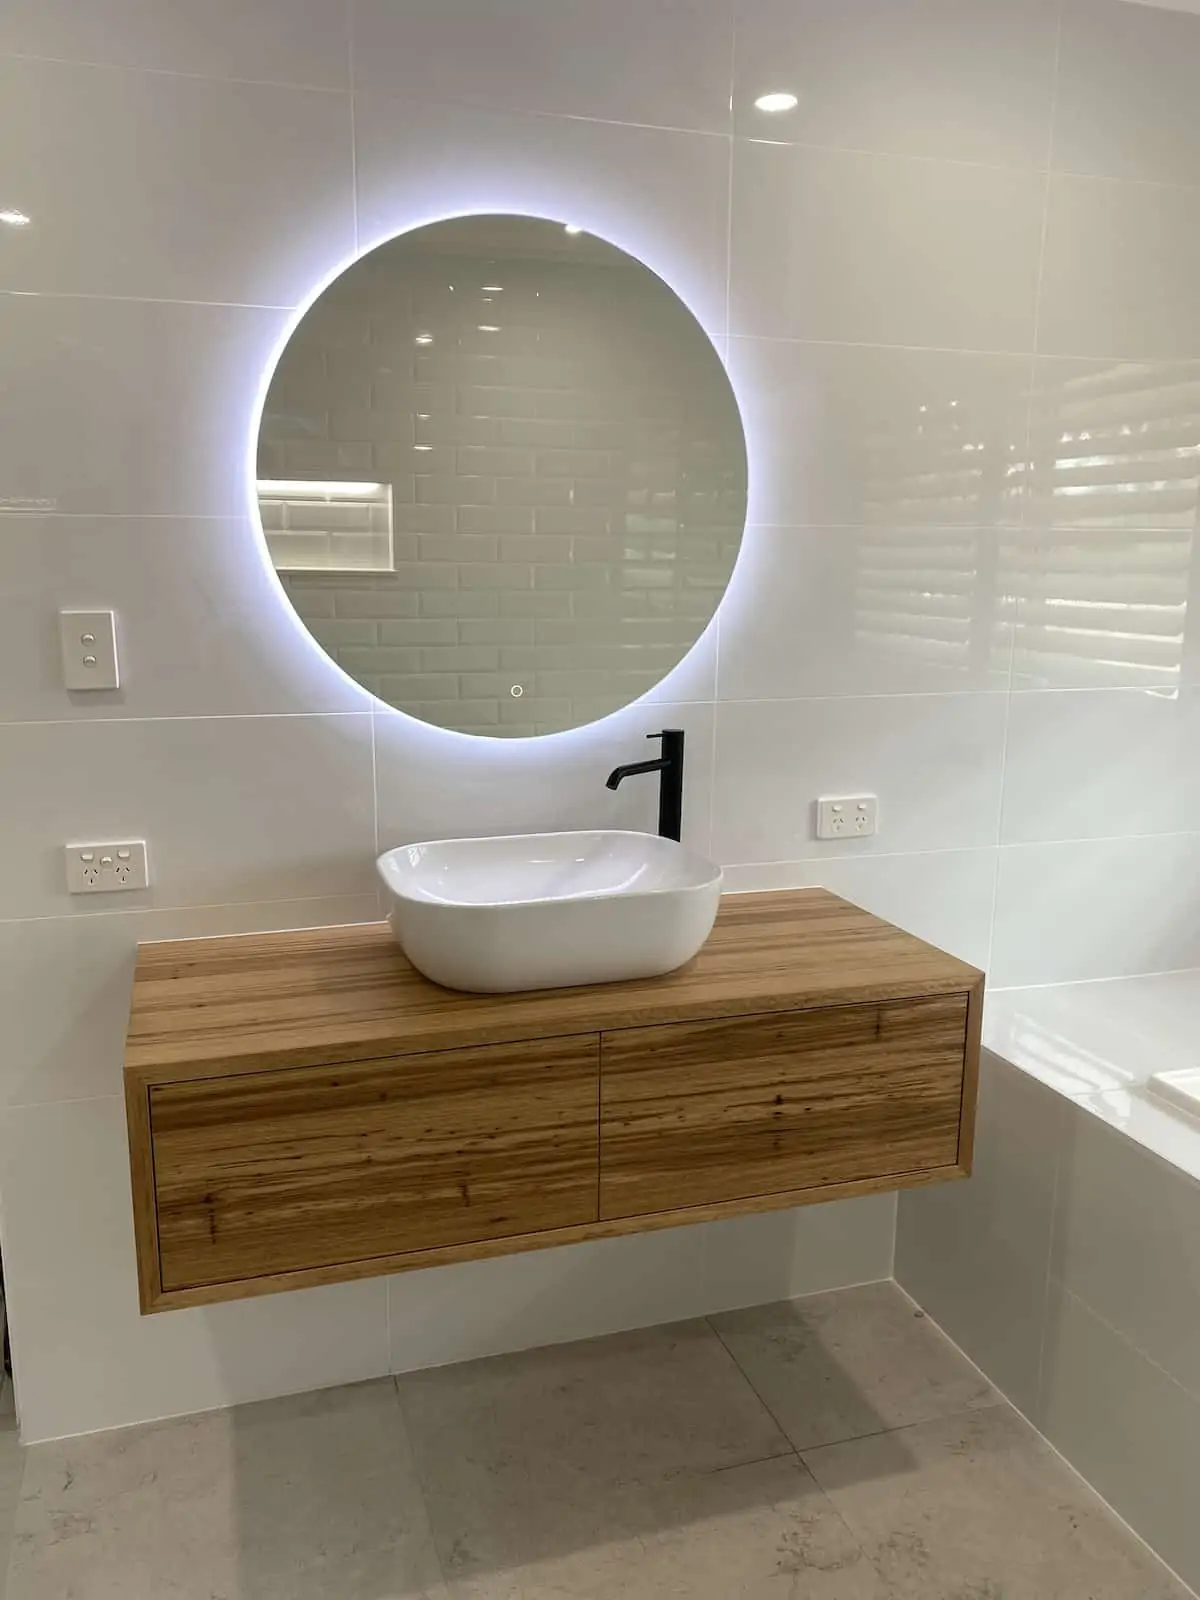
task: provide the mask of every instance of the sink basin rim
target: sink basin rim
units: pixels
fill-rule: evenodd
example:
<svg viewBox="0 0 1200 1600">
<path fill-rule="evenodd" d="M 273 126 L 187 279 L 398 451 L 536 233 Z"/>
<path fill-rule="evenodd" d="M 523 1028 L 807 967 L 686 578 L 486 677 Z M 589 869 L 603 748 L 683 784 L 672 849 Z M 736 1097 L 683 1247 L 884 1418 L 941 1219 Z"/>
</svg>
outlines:
<svg viewBox="0 0 1200 1600">
<path fill-rule="evenodd" d="M 488 836 L 453 837 L 418 841 L 396 847 L 380 855 L 376 865 L 386 889 L 397 898 L 424 909 L 460 912 L 545 907 L 629 899 L 641 899 L 710 893 L 723 883 L 723 869 L 683 843 L 634 830 L 582 829 Z M 535 895 L 481 899 L 436 898 L 413 892 L 413 885 L 398 863 L 412 851 L 433 851 L 451 846 L 479 849 L 480 855 L 490 846 L 567 839 L 637 841 L 651 859 L 656 855 L 674 859 L 686 875 L 678 881 L 645 886 L 623 885 L 552 895 Z M 516 871 L 523 863 L 514 861 Z"/>
</svg>

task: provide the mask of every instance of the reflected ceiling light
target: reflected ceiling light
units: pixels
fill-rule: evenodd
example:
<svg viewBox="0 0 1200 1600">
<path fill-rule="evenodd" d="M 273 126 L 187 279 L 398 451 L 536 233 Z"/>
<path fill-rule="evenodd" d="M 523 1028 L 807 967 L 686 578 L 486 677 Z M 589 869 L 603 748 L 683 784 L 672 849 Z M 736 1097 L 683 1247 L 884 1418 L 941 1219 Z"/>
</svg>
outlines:
<svg viewBox="0 0 1200 1600">
<path fill-rule="evenodd" d="M 583 226 L 572 224 L 566 224 L 564 230 L 568 235 L 575 236 L 583 233 Z"/>
<path fill-rule="evenodd" d="M 10 208 L 0 210 L 0 223 L 13 227 L 26 227 L 32 222 L 30 216 L 19 210 Z"/>
<path fill-rule="evenodd" d="M 501 331 L 500 327 L 496 325 L 486 325 L 482 324 L 477 326 L 477 331 L 488 333 L 497 333 Z"/>
<path fill-rule="evenodd" d="M 483 293 L 492 294 L 503 292 L 504 286 L 494 285 L 485 285 L 480 287 Z"/>
<path fill-rule="evenodd" d="M 348 498 L 359 499 L 385 493 L 385 485 L 375 482 L 351 482 L 308 480 L 260 480 L 256 481 L 259 495 L 297 498 L 309 495 L 325 498 Z"/>
<path fill-rule="evenodd" d="M 413 446 L 415 451 L 426 452 L 430 451 L 434 448 L 431 444 L 425 443 L 418 443 Z"/>
<path fill-rule="evenodd" d="M 417 334 L 414 341 L 417 345 L 424 346 L 430 345 L 434 342 L 433 335 L 427 333 Z"/>
<path fill-rule="evenodd" d="M 790 111 L 796 108 L 798 104 L 798 97 L 792 92 L 769 92 L 758 97 L 754 103 L 756 109 L 769 114 L 775 114 Z"/>
</svg>

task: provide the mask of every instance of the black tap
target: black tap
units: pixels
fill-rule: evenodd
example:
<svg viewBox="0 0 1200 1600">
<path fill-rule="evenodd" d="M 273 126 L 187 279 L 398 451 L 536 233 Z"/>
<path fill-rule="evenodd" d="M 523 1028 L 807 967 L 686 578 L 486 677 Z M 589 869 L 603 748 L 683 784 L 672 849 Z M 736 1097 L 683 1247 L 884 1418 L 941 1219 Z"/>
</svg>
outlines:
<svg viewBox="0 0 1200 1600">
<path fill-rule="evenodd" d="M 658 734 L 649 734 L 648 739 L 662 739 L 662 758 L 617 767 L 607 779 L 607 787 L 615 791 L 624 779 L 632 776 L 656 772 L 661 775 L 660 788 L 658 833 L 663 837 L 680 841 L 682 825 L 685 734 L 683 730 L 667 729 Z"/>
</svg>

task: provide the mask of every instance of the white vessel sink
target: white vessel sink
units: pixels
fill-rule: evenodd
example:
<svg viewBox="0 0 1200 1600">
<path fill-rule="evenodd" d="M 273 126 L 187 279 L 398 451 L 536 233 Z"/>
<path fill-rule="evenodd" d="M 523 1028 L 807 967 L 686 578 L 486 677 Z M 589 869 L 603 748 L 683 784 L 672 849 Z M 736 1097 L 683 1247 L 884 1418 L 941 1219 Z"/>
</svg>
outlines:
<svg viewBox="0 0 1200 1600">
<path fill-rule="evenodd" d="M 712 930 L 720 900 L 721 869 L 672 840 L 633 832 L 596 831 L 440 841 L 403 846 L 382 856 L 377 865 L 391 898 L 390 923 L 412 965 L 437 984 L 462 991 L 496 993 L 600 983 L 660 975 L 679 967 L 697 953 Z"/>
</svg>

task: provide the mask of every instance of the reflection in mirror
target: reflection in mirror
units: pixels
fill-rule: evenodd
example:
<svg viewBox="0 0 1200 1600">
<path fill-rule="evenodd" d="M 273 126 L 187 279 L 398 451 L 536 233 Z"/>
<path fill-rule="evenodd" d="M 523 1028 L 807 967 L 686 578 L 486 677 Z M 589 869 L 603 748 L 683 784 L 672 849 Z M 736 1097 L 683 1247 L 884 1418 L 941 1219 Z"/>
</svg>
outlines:
<svg viewBox="0 0 1200 1600">
<path fill-rule="evenodd" d="M 688 654 L 716 612 L 738 556 L 746 515 L 746 450 L 737 404 L 722 363 L 694 317 L 660 278 L 614 247 L 565 224 L 514 216 L 455 218 L 391 240 L 357 261 L 314 302 L 287 344 L 269 386 L 258 441 L 259 508 L 269 553 L 300 619 L 342 669 L 387 703 L 442 728 L 490 736 L 547 734 L 594 721 L 646 694 Z"/>
</svg>

